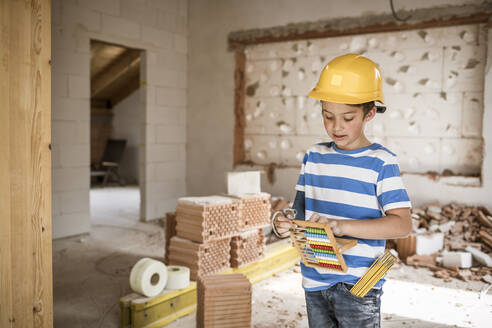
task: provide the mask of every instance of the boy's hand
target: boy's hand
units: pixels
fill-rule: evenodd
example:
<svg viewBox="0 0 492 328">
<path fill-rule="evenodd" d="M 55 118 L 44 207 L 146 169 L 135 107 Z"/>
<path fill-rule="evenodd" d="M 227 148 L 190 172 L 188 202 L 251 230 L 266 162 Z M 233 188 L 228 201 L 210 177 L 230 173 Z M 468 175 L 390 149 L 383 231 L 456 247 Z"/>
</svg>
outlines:
<svg viewBox="0 0 492 328">
<path fill-rule="evenodd" d="M 332 229 L 333 234 L 337 236 L 343 236 L 344 234 L 343 229 L 345 221 L 341 220 L 329 219 L 326 217 L 320 215 L 316 213 L 311 216 L 310 221 L 314 222 L 327 223 L 329 224 L 331 229 Z"/>
<path fill-rule="evenodd" d="M 278 212 L 274 214 L 272 225 L 273 224 L 279 238 L 287 238 L 290 234 L 290 229 L 298 227 L 292 221 L 292 220 L 284 216 L 281 212 Z"/>
</svg>

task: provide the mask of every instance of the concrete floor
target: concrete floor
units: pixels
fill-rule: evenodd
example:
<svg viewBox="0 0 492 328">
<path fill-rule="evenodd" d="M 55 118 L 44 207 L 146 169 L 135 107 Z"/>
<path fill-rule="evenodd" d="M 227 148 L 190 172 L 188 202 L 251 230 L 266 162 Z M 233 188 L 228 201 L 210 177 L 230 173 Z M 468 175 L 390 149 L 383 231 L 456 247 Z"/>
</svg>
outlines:
<svg viewBox="0 0 492 328">
<path fill-rule="evenodd" d="M 142 257 L 163 259 L 164 245 L 164 229 L 157 223 L 139 223 L 139 192 L 137 187 L 91 189 L 91 204 L 92 226 L 90 234 L 53 241 L 54 303 L 54 319 L 56 328 L 103 327 L 114 328 L 119 327 L 119 298 L 130 293 L 128 278 L 132 265 Z M 492 320 L 492 294 L 484 292 L 488 285 L 480 282 L 467 283 L 456 280 L 450 283 L 434 278 L 428 270 L 401 266 L 391 270 L 385 285 L 382 303 L 383 327 L 489 327 Z M 304 298 L 298 268 L 294 267 L 261 282 L 253 286 L 253 323 L 255 328 L 280 327 L 307 327 Z M 191 314 L 170 324 L 169 328 L 195 328 L 195 315 Z"/>
</svg>

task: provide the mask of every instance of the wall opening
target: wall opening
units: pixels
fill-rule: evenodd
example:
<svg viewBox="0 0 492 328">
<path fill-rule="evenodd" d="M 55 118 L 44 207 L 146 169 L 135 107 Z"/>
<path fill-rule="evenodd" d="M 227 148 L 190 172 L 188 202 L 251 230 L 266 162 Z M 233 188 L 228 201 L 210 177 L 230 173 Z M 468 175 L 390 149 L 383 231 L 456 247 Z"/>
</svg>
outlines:
<svg viewBox="0 0 492 328">
<path fill-rule="evenodd" d="M 236 137 L 242 144 L 235 143 L 242 153 L 238 157 L 241 163 L 282 167 L 298 167 L 307 148 L 316 142 L 329 141 L 322 124 L 320 103 L 305 96 L 316 83 L 322 69 L 329 60 L 344 53 L 359 53 L 375 61 L 381 68 L 384 79 L 384 90 L 388 111 L 368 124 L 366 133 L 373 142 L 380 142 L 399 155 L 402 171 L 407 173 L 480 177 L 483 157 L 483 140 L 482 133 L 484 73 L 487 44 L 487 24 L 471 24 L 452 26 L 321 38 L 249 45 L 241 51 L 244 55 L 241 75 L 243 88 L 241 96 L 243 100 L 241 110 L 236 106 L 236 119 L 242 122 L 242 134 Z"/>
<path fill-rule="evenodd" d="M 140 94 L 141 50 L 95 40 L 91 40 L 90 77 L 91 106 L 90 121 L 90 145 L 91 189 L 90 193 L 91 211 L 91 221 L 97 220 L 102 215 L 107 217 L 113 214 L 117 216 L 123 212 L 131 218 L 138 220 L 140 216 L 140 153 L 142 120 L 141 116 L 143 111 Z"/>
</svg>

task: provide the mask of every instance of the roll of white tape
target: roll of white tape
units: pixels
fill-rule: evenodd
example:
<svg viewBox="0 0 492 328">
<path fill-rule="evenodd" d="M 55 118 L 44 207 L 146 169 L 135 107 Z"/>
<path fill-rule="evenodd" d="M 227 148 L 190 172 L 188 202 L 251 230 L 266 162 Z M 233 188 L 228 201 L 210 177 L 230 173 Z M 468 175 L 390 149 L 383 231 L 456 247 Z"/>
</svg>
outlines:
<svg viewBox="0 0 492 328">
<path fill-rule="evenodd" d="M 171 290 L 182 289 L 188 287 L 190 282 L 190 272 L 189 268 L 182 266 L 175 266 L 171 265 L 167 267 L 168 271 L 168 279 L 166 289 Z"/>
<path fill-rule="evenodd" d="M 148 297 L 153 297 L 160 293 L 164 288 L 168 279 L 168 272 L 166 266 L 161 262 L 148 258 L 143 258 L 136 263 L 133 267 L 130 274 L 130 286 L 133 291 Z"/>
</svg>

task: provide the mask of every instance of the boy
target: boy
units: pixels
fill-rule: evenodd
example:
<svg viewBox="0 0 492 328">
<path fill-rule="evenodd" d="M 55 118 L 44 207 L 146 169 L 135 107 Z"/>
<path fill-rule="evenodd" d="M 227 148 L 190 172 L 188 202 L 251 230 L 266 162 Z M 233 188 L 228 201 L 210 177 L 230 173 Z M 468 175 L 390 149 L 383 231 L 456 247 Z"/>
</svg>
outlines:
<svg viewBox="0 0 492 328">
<path fill-rule="evenodd" d="M 333 141 L 315 145 L 306 152 L 296 188 L 297 192 L 293 208 L 297 210 L 296 219 L 329 223 L 335 235 L 357 238 L 358 245 L 343 254 L 349 270 L 345 273 L 308 267 L 301 263 L 308 316 L 309 327 L 380 327 L 380 299 L 383 281 L 378 282 L 364 298 L 353 295 L 348 291 L 366 271 L 376 258 L 384 252 L 385 240 L 407 236 L 411 231 L 410 201 L 400 176 L 396 155 L 379 144 L 370 142 L 364 134 L 364 126 L 379 112 L 384 112 L 385 107 L 375 107 L 375 100 L 384 104 L 381 74 L 376 64 L 362 55 L 348 54 L 334 59 L 323 69 L 317 86 L 309 93 L 310 97 L 321 100 L 323 121 L 326 132 Z M 278 218 L 273 224 L 280 237 L 287 237 L 293 224 L 288 218 Z"/>
</svg>

